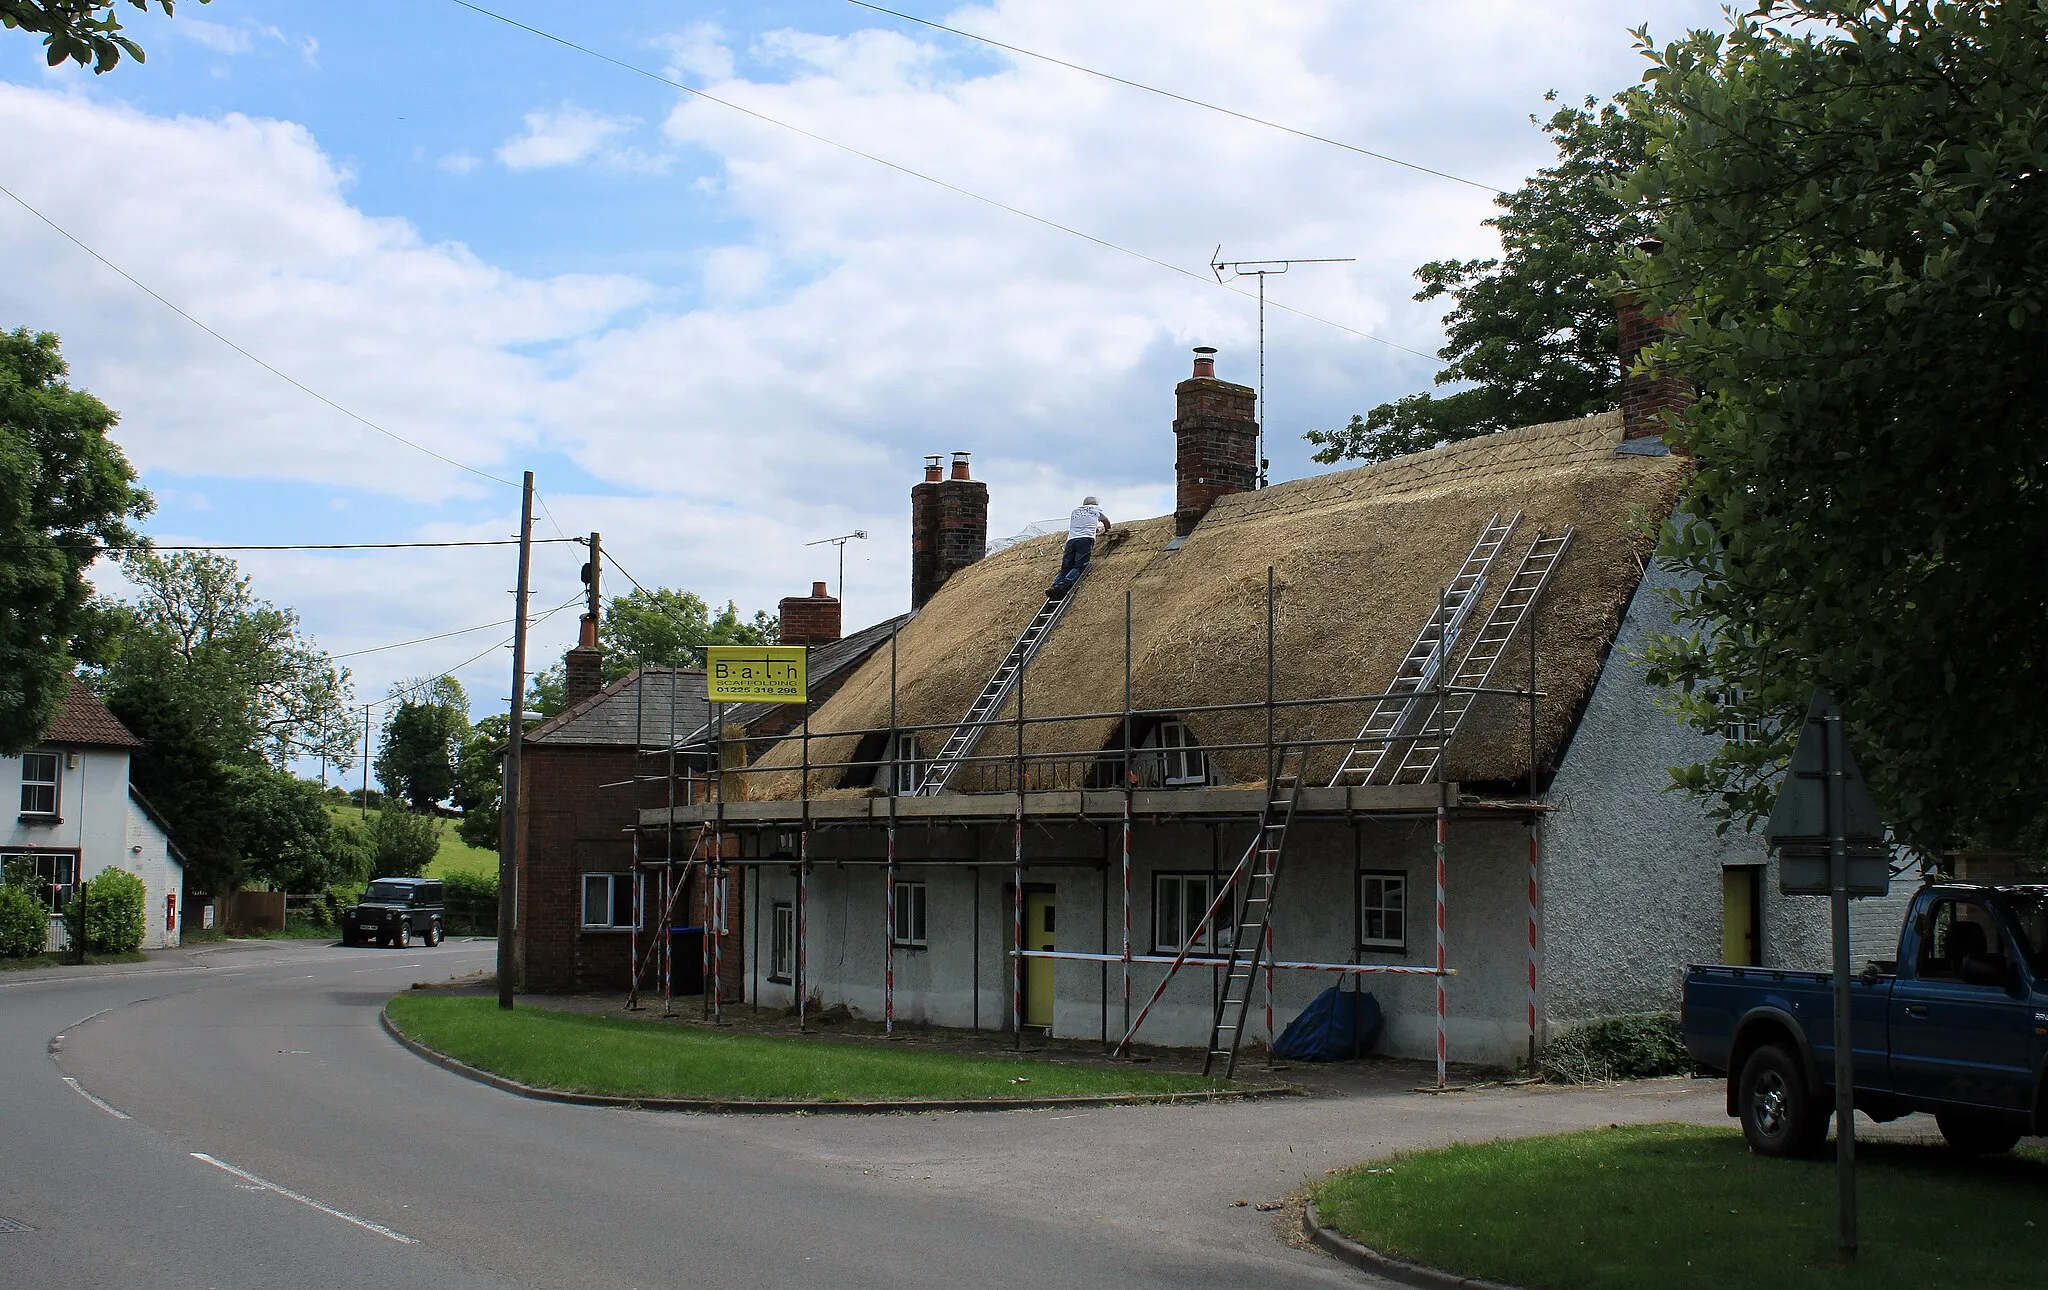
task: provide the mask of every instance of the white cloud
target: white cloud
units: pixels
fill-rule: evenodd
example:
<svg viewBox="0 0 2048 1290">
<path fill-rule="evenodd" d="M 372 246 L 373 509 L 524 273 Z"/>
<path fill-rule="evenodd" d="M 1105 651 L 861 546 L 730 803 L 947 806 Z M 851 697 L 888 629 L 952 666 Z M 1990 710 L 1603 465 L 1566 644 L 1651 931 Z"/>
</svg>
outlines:
<svg viewBox="0 0 2048 1290">
<path fill-rule="evenodd" d="M 448 173 L 459 175 L 466 175 L 474 171 L 482 164 L 479 158 L 467 152 L 456 152 L 442 157 L 436 163 L 438 168 Z"/>
<path fill-rule="evenodd" d="M 206 48 L 222 54 L 237 55 L 250 52 L 254 44 L 252 31 L 245 27 L 234 27 L 197 18 L 188 18 L 175 24 L 173 29 L 179 34 Z"/>
<path fill-rule="evenodd" d="M 688 77 L 704 80 L 724 80 L 734 73 L 734 60 L 724 31 L 714 23 L 700 22 L 676 32 L 665 35 L 655 43 L 668 54 L 667 74 L 676 78 Z"/>
<path fill-rule="evenodd" d="M 573 165 L 595 158 L 610 158 L 621 154 L 610 146 L 614 139 L 629 132 L 639 123 L 632 118 L 612 117 L 566 103 L 557 109 L 533 111 L 523 116 L 525 131 L 501 144 L 494 153 L 502 165 L 516 171 Z"/>
</svg>

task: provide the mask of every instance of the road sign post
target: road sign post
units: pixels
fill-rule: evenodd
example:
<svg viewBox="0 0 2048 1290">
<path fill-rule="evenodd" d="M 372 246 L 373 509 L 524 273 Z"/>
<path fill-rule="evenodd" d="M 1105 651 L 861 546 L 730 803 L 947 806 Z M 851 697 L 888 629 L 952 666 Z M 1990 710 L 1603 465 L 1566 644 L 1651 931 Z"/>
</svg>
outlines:
<svg viewBox="0 0 2048 1290">
<path fill-rule="evenodd" d="M 1889 854 L 1874 804 L 1843 736 L 1841 709 L 1824 690 L 1816 689 L 1766 833 L 1779 855 L 1780 889 L 1786 894 L 1826 894 L 1830 900 L 1833 977 L 1832 988 L 1839 1248 L 1842 1259 L 1854 1261 L 1858 1248 L 1854 1159 L 1854 1057 L 1850 983 L 1849 900 L 1853 896 L 1887 894 L 1890 879 Z"/>
</svg>

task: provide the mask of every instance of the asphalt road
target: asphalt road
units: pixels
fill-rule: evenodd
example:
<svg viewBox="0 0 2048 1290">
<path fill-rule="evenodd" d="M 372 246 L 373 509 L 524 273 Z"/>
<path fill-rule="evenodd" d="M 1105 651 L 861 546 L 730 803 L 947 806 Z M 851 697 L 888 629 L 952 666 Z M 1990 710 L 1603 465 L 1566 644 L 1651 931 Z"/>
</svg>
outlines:
<svg viewBox="0 0 2048 1290">
<path fill-rule="evenodd" d="M 721 1117 L 585 1109 L 516 1098 L 432 1067 L 395 1044 L 376 1025 L 377 1008 L 396 989 L 489 966 L 490 946 L 461 942 L 402 951 L 285 943 L 240 945 L 141 967 L 0 979 L 0 1213 L 35 1230 L 0 1234 L 0 1284 L 24 1287 L 293 1285 L 887 1287 L 1017 1284 L 1041 1287 L 1362 1286 L 1370 1281 L 1319 1252 L 1289 1244 L 1277 1216 L 1231 1202 L 1276 1200 L 1328 1168 L 1402 1147 L 1625 1120 L 1719 1118 L 1718 1091 L 1679 1083 L 1626 1091 L 1419 1098 L 1392 1088 L 1340 1101 L 945 1115 Z"/>
</svg>

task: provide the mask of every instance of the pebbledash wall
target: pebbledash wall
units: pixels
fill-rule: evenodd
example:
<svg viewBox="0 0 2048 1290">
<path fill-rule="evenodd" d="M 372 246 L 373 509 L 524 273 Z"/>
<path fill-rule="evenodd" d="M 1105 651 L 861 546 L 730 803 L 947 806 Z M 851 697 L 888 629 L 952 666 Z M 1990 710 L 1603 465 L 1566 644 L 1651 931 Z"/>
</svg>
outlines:
<svg viewBox="0 0 2048 1290">
<path fill-rule="evenodd" d="M 51 744 L 36 751 L 56 751 L 59 765 L 58 818 L 52 821 L 23 817 L 10 808 L 0 814 L 0 853 L 53 852 L 78 855 L 81 874 L 88 880 L 111 866 L 121 868 L 142 877 L 146 888 L 143 949 L 178 946 L 183 922 L 183 867 L 172 853 L 167 835 L 129 791 L 129 753 L 126 749 Z M 0 806 L 11 808 L 20 801 L 22 760 L 18 757 L 0 757 Z M 66 942 L 59 919 L 52 918 L 51 947 L 56 949 Z"/>
<path fill-rule="evenodd" d="M 1776 869 L 1761 836 L 1734 829 L 1721 837 L 1701 805 L 1670 788 L 1669 769 L 1710 755 L 1714 739 L 1679 724 L 1642 677 L 1646 637 L 1667 624 L 1667 576 L 1653 572 L 1638 589 L 1550 791 L 1543 824 L 1538 1038 L 1587 1018 L 1674 1009 L 1686 964 L 1721 961 L 1723 867 L 1761 867 L 1762 955 L 1767 966 L 1825 969 L 1829 951 L 1825 900 L 1778 895 Z M 1520 820 L 1453 818 L 1448 831 L 1446 898 L 1450 1053 L 1454 1061 L 1509 1063 L 1527 1052 L 1527 828 Z M 1274 951 L 1282 960 L 1349 961 L 1355 948 L 1359 870 L 1400 873 L 1409 895 L 1404 951 L 1358 950 L 1360 961 L 1424 965 L 1434 962 L 1432 820 L 1297 824 L 1278 895 Z M 895 1005 L 898 1021 L 1001 1030 L 1010 1026 L 1013 907 L 1008 866 L 969 869 L 900 861 L 898 879 L 926 883 L 928 948 L 895 950 Z M 883 1008 L 884 869 L 817 862 L 808 895 L 810 993 L 820 1002 L 878 1018 Z M 1121 943 L 1120 873 L 1114 830 L 1074 827 L 1032 841 L 1034 859 L 1053 851 L 1068 864 L 1026 866 L 1026 890 L 1053 892 L 1059 949 L 1116 953 Z M 1155 874 L 1229 869 L 1250 838 L 1251 829 L 1139 824 L 1133 828 L 1133 951 L 1152 953 Z M 1124 1024 L 1118 967 L 1057 963 L 1053 1034 L 1116 1039 Z M 1382 1053 L 1425 1058 L 1435 1051 L 1435 980 L 1425 977 L 1364 977 L 1388 1019 Z M 1204 963 L 1185 967 L 1145 1024 L 1141 1040 L 1179 1046 L 1207 1041 L 1217 971 Z M 1888 957 L 1907 883 L 1893 900 L 1858 902 L 1858 956 Z M 1281 1028 L 1335 977 L 1286 971 L 1276 975 L 1275 1028 Z M 796 900 L 793 872 L 769 865 L 760 872 L 755 925 L 771 936 L 770 905 Z M 791 985 L 768 980 L 767 941 L 747 944 L 749 990 L 769 1005 L 794 1003 Z M 1133 1012 L 1143 1005 L 1165 968 L 1133 967 Z M 1008 826 L 983 830 L 979 854 L 1000 858 L 1011 846 Z M 879 859 L 879 840 L 842 843 L 841 860 Z M 1248 1037 L 1264 1033 L 1258 994 Z M 899 856 L 914 852 L 909 829 L 899 831 Z"/>
</svg>

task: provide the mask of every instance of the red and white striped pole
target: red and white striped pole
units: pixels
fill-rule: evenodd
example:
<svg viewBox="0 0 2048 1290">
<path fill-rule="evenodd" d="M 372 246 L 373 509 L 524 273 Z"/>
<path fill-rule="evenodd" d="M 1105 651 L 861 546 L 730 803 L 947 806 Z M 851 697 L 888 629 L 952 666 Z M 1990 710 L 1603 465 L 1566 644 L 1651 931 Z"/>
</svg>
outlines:
<svg viewBox="0 0 2048 1290">
<path fill-rule="evenodd" d="M 885 960 L 884 1005 L 885 1035 L 893 1035 L 893 1002 L 895 903 L 895 830 L 892 825 L 887 831 L 885 878 Z"/>
<path fill-rule="evenodd" d="M 1024 999 L 1025 960 L 1022 955 L 1024 935 L 1023 830 L 1021 805 L 1014 824 L 1013 851 L 1013 1016 L 1013 1037 L 1015 1045 L 1021 1049 L 1024 1018 Z"/>
<path fill-rule="evenodd" d="M 640 875 L 639 850 L 639 836 L 637 828 L 631 837 L 633 884 L 630 900 L 633 912 L 632 926 L 629 930 L 629 992 L 626 1006 L 629 1010 L 638 1008 L 638 989 L 641 975 L 638 954 L 638 930 L 642 920 L 642 913 L 639 889 Z"/>
<path fill-rule="evenodd" d="M 1538 967 L 1539 945 L 1539 861 L 1540 853 L 1538 822 L 1532 817 L 1529 824 L 1528 887 L 1527 1008 L 1529 1072 L 1532 1077 L 1535 1071 L 1538 1036 Z"/>
<path fill-rule="evenodd" d="M 808 991 L 807 964 L 807 895 L 810 866 L 808 858 L 808 830 L 800 834 L 796 921 L 796 959 L 795 982 L 799 1031 L 804 1031 L 807 1020 L 807 995 Z"/>
<path fill-rule="evenodd" d="M 1130 801 L 1126 793 L 1122 826 L 1122 921 L 1121 978 L 1124 1029 L 1128 1032 L 1131 1016 L 1132 909 L 1133 895 Z"/>
<path fill-rule="evenodd" d="M 1437 1088 L 1446 1086 L 1447 1040 L 1446 1033 L 1447 1015 L 1446 968 L 1445 859 L 1447 828 L 1447 813 L 1441 802 L 1437 809 L 1434 851 L 1435 871 L 1436 1013 L 1436 1060 Z"/>
<path fill-rule="evenodd" d="M 711 985 L 712 1013 L 714 1022 L 722 1022 L 722 988 L 723 946 L 726 924 L 727 877 L 721 847 L 713 873 L 712 944 L 712 962 Z"/>
<path fill-rule="evenodd" d="M 1263 934 L 1265 966 L 1265 1028 L 1266 1062 L 1268 1067 L 1272 1066 L 1274 1039 L 1274 957 L 1272 927 L 1269 920 L 1265 925 Z M 1267 915 L 1270 921 L 1270 904 Z"/>
</svg>

